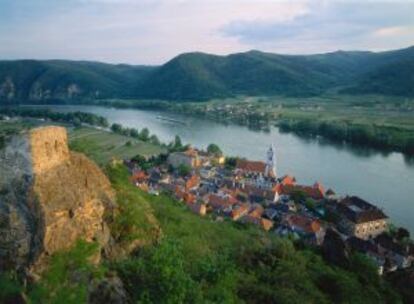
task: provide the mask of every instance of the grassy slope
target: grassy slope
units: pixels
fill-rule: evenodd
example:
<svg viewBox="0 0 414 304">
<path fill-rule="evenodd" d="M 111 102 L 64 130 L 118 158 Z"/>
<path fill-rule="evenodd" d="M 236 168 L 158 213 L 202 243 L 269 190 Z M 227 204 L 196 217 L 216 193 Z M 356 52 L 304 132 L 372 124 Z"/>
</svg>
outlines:
<svg viewBox="0 0 414 304">
<path fill-rule="evenodd" d="M 131 158 L 136 155 L 139 154 L 146 156 L 157 154 L 163 151 L 162 148 L 152 144 L 143 142 L 132 138 L 97 129 L 87 128 L 77 128 L 69 130 L 69 139 L 71 148 L 77 151 L 85 153 L 101 165 L 106 164 L 112 157 L 116 157 L 120 159 Z M 130 141 L 130 145 L 126 144 Z"/>
</svg>

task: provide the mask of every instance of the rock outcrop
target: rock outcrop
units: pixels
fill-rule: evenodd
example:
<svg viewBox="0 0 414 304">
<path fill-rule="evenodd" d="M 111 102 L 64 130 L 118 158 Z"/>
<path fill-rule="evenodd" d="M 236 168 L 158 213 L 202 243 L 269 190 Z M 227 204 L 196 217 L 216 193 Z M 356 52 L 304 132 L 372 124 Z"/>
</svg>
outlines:
<svg viewBox="0 0 414 304">
<path fill-rule="evenodd" d="M 23 134 L 11 138 L 5 148 L 0 151 L 0 271 L 10 269 L 30 270 L 35 273 L 41 272 L 45 265 L 49 256 L 57 251 L 71 247 L 80 238 L 89 241 L 96 241 L 103 249 L 109 241 L 110 233 L 104 218 L 110 217 L 115 206 L 115 196 L 108 179 L 95 164 L 83 155 L 69 151 L 66 132 L 65 128 L 52 126 L 34 129 Z"/>
</svg>

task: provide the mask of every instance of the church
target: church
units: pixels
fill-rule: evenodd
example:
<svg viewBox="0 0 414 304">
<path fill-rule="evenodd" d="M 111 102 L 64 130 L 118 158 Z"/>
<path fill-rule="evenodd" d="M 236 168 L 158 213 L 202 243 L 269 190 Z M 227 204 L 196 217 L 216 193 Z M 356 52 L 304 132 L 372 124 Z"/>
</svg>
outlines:
<svg viewBox="0 0 414 304">
<path fill-rule="evenodd" d="M 243 176 L 244 183 L 249 186 L 253 186 L 260 189 L 268 190 L 272 189 L 275 185 L 277 181 L 276 160 L 275 149 L 272 144 L 266 152 L 266 161 L 253 161 L 242 159 L 238 160 L 236 166 L 236 172 Z"/>
</svg>

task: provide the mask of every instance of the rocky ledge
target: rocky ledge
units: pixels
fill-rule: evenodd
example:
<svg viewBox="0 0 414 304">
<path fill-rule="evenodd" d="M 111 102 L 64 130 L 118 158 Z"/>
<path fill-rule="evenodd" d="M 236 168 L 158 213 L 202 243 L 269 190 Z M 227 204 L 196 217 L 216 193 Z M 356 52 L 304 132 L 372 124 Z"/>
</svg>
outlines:
<svg viewBox="0 0 414 304">
<path fill-rule="evenodd" d="M 105 219 L 110 218 L 115 206 L 115 196 L 108 179 L 95 164 L 83 155 L 69 151 L 66 129 L 62 127 L 51 126 L 34 129 L 10 138 L 7 146 L 0 151 L 0 271 L 9 270 L 18 270 L 35 274 L 41 273 L 47 264 L 48 257 L 57 251 L 71 247 L 79 238 L 89 241 L 96 241 L 104 250 L 110 239 L 110 233 Z M 93 259 L 99 261 L 100 254 Z"/>
</svg>

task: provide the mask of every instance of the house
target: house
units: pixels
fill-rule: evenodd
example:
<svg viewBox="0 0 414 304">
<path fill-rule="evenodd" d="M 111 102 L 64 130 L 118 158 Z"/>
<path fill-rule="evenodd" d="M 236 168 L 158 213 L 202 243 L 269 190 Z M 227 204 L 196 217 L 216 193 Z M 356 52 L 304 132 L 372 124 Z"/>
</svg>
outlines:
<svg viewBox="0 0 414 304">
<path fill-rule="evenodd" d="M 269 219 L 272 220 L 279 219 L 280 215 L 280 212 L 274 208 L 266 208 L 264 211 L 264 216 Z"/>
<path fill-rule="evenodd" d="M 278 204 L 273 207 L 274 209 L 281 213 L 285 213 L 292 212 L 294 213 L 297 212 L 297 208 L 295 203 L 291 200 L 288 201 L 284 203 Z"/>
<path fill-rule="evenodd" d="M 291 186 L 296 184 L 296 180 L 295 177 L 288 175 L 286 175 L 284 176 L 279 179 L 279 183 L 283 185 L 289 185 Z"/>
<path fill-rule="evenodd" d="M 197 198 L 194 194 L 187 192 L 185 192 L 183 198 L 184 202 L 189 205 L 189 204 L 191 205 L 195 204 L 195 203 L 197 199 Z"/>
<path fill-rule="evenodd" d="M 379 235 L 385 231 L 387 227 L 387 221 L 388 217 L 384 214 L 382 210 L 360 198 L 356 196 L 347 196 L 336 204 L 336 212 L 340 218 L 339 225 L 338 227 L 345 233 L 351 236 L 355 236 L 364 239 L 373 238 Z"/>
<path fill-rule="evenodd" d="M 398 268 L 402 269 L 407 268 L 411 266 L 414 260 L 414 256 L 411 251 L 410 244 L 403 244 L 399 243 L 390 236 L 385 233 L 381 233 L 383 234 L 378 235 L 374 240 L 376 244 L 378 244 L 379 248 L 386 253 L 388 258 L 394 262 Z"/>
<path fill-rule="evenodd" d="M 289 196 L 295 193 L 302 193 L 308 197 L 309 197 L 315 200 L 320 200 L 324 198 L 325 192 L 323 186 L 319 183 L 316 182 L 313 186 L 307 186 L 291 184 L 282 184 L 280 183 L 275 186 L 275 191 L 277 192 L 278 196 L 287 195 Z"/>
<path fill-rule="evenodd" d="M 319 220 L 315 219 L 305 216 L 297 214 L 286 214 L 282 219 L 281 224 L 282 230 L 297 234 L 303 239 L 307 242 L 314 245 L 318 245 L 322 244 L 325 233 L 325 231 L 322 226 Z"/>
<path fill-rule="evenodd" d="M 199 169 L 199 174 L 202 179 L 210 179 L 214 177 L 216 173 L 216 171 L 215 167 L 204 167 Z"/>
<path fill-rule="evenodd" d="M 202 216 L 206 215 L 207 209 L 206 205 L 202 203 L 197 203 L 189 205 L 190 210 L 194 213 L 199 215 Z"/>
<path fill-rule="evenodd" d="M 197 168 L 200 164 L 200 159 L 199 159 L 197 150 L 191 148 L 186 151 L 182 152 L 176 152 L 169 154 L 169 155 L 166 162 L 174 168 L 178 168 L 182 165 L 188 166 L 192 168 Z"/>
<path fill-rule="evenodd" d="M 333 190 L 329 188 L 325 193 L 325 197 L 330 200 L 333 200 L 337 198 L 336 195 L 336 194 Z"/>
<path fill-rule="evenodd" d="M 209 197 L 208 202 L 211 207 L 215 210 L 221 212 L 225 212 L 229 211 L 230 212 L 232 208 L 230 208 L 238 202 L 235 198 L 230 195 L 226 194 L 210 194 Z"/>
<path fill-rule="evenodd" d="M 138 170 L 134 172 L 134 174 L 130 176 L 130 181 L 134 184 L 138 186 L 139 185 L 147 182 L 149 177 L 145 172 L 146 171 Z"/>
<path fill-rule="evenodd" d="M 199 186 L 200 182 L 200 178 L 195 174 L 194 174 L 185 181 L 185 189 L 188 191 Z"/>
<path fill-rule="evenodd" d="M 276 196 L 276 192 L 271 189 L 267 190 L 268 189 L 259 188 L 252 185 L 245 185 L 244 189 L 243 187 L 243 192 L 247 194 L 249 198 L 252 203 L 272 203 L 276 202 L 278 197 Z"/>
<path fill-rule="evenodd" d="M 256 225 L 260 227 L 266 231 L 269 231 L 273 226 L 274 225 L 272 221 L 271 220 L 260 217 L 250 216 L 252 215 L 247 215 L 243 217 L 241 219 L 243 223 L 248 223 Z"/>
<path fill-rule="evenodd" d="M 260 174 L 264 175 L 266 171 L 266 166 L 265 162 L 259 161 L 253 161 L 242 159 L 238 159 L 236 165 L 236 170 L 237 170 L 244 173 L 251 173 Z"/>
<path fill-rule="evenodd" d="M 250 205 L 245 203 L 244 204 L 240 203 L 241 204 L 236 204 L 234 205 L 230 214 L 230 217 L 235 221 L 246 215 L 249 211 L 250 207 Z"/>
<path fill-rule="evenodd" d="M 249 214 L 249 216 L 257 218 L 261 218 L 264 212 L 264 208 L 259 204 L 254 204 L 251 208 Z"/>
<path fill-rule="evenodd" d="M 175 191 L 175 196 L 177 200 L 183 201 L 187 204 L 193 204 L 195 203 L 197 198 L 196 197 L 195 195 L 187 191 L 181 187 L 180 186 L 176 186 Z"/>
</svg>

